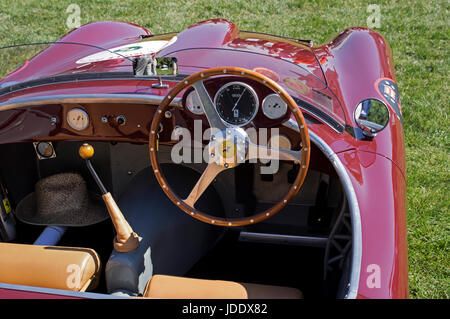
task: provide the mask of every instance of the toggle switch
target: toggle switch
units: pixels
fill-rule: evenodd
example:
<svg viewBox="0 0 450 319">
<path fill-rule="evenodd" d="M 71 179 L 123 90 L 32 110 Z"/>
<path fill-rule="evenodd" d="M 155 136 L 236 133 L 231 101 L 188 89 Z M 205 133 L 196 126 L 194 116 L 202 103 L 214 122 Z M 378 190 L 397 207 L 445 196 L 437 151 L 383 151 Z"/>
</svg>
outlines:
<svg viewBox="0 0 450 319">
<path fill-rule="evenodd" d="M 126 117 L 124 115 L 120 115 L 116 117 L 116 123 L 120 126 L 125 125 L 126 123 Z"/>
</svg>

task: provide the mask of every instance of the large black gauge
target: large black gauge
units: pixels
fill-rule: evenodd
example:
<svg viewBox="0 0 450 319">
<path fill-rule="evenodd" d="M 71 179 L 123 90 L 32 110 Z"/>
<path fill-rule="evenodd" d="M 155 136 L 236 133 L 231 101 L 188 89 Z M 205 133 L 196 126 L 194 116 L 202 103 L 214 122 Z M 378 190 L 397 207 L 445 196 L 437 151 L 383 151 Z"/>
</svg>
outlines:
<svg viewBox="0 0 450 319">
<path fill-rule="evenodd" d="M 241 126 L 246 124 L 253 120 L 258 110 L 259 104 L 258 96 L 257 95 L 253 88 L 246 84 L 241 82 L 230 82 L 221 87 L 216 93 L 214 101 L 218 113 L 222 120 L 229 124 L 236 126 Z"/>
</svg>

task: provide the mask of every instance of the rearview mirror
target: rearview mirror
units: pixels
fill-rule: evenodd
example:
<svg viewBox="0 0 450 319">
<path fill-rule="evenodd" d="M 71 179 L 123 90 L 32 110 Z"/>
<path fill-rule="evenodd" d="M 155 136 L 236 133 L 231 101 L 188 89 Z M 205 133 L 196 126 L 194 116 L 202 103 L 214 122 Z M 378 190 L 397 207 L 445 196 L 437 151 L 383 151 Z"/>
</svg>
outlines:
<svg viewBox="0 0 450 319">
<path fill-rule="evenodd" d="M 178 70 L 177 59 L 173 57 L 159 57 L 155 58 L 155 70 L 154 74 L 157 75 L 176 75 L 178 74 Z"/>
<path fill-rule="evenodd" d="M 358 104 L 355 110 L 354 114 L 356 123 L 363 132 L 363 134 L 369 137 L 373 137 L 387 126 L 389 119 L 389 111 L 386 105 L 379 100 L 370 98 L 362 101 Z"/>
<path fill-rule="evenodd" d="M 143 56 L 135 59 L 134 62 L 133 67 L 135 75 L 159 75 L 157 76 L 166 75 L 178 75 L 178 68 L 177 59 L 173 57 L 156 57 L 156 58 L 148 56 Z"/>
</svg>

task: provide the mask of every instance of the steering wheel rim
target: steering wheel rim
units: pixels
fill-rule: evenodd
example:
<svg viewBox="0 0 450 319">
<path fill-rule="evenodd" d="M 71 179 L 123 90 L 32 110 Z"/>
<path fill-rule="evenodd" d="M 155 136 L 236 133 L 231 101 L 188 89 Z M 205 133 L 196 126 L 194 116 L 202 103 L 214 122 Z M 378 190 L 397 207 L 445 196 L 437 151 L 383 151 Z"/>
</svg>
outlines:
<svg viewBox="0 0 450 319">
<path fill-rule="evenodd" d="M 160 104 L 155 113 L 150 127 L 149 142 L 149 150 L 151 165 L 157 180 L 163 190 L 172 202 L 190 216 L 208 224 L 229 227 L 244 226 L 254 224 L 269 218 L 279 212 L 297 194 L 305 179 L 309 164 L 310 154 L 310 139 L 304 118 L 300 109 L 290 95 L 279 85 L 269 78 L 259 73 L 239 67 L 217 67 L 198 72 L 186 78 L 173 87 Z M 214 178 L 222 171 L 230 168 L 215 164 L 209 163 L 190 195 L 185 199 L 181 199 L 170 187 L 161 171 L 158 159 L 157 138 L 159 125 L 172 100 L 183 90 L 192 85 L 199 95 L 201 100 L 206 98 L 204 92 L 210 100 L 203 83 L 206 79 L 218 75 L 236 75 L 252 79 L 270 88 L 282 98 L 294 116 L 300 130 L 302 148 L 298 151 L 291 151 L 285 152 L 280 149 L 273 149 L 266 147 L 265 151 L 270 150 L 270 156 L 278 156 L 277 159 L 298 160 L 300 166 L 296 178 L 285 196 L 276 204 L 264 211 L 251 216 L 231 219 L 212 216 L 198 210 L 194 207 L 195 203 L 189 200 L 193 193 L 201 191 L 196 200 L 200 197 L 212 180 L 204 188 L 200 186 L 202 177 L 208 175 L 206 179 Z M 202 104 L 211 127 L 223 128 L 224 123 L 212 118 L 211 110 L 203 105 L 204 100 Z M 258 147 L 257 154 L 263 147 L 250 142 L 249 147 Z"/>
</svg>

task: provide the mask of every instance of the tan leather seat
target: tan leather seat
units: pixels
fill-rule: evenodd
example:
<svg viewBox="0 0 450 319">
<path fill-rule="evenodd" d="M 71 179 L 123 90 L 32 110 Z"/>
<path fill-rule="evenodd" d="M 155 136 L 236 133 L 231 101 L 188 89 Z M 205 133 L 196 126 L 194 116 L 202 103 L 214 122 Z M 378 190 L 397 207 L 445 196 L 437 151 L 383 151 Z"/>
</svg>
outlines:
<svg viewBox="0 0 450 319">
<path fill-rule="evenodd" d="M 93 289 L 98 283 L 100 267 L 100 260 L 97 254 L 94 250 L 85 248 L 44 246 L 4 243 L 0 243 L 0 282 L 5 283 L 50 288 L 77 291 L 84 291 L 89 288 Z"/>
<path fill-rule="evenodd" d="M 148 283 L 144 292 L 143 296 L 150 298 L 175 299 L 302 299 L 303 296 L 300 290 L 293 288 L 232 282 L 230 281 L 208 280 L 180 277 L 160 275 L 154 275 Z"/>
</svg>

